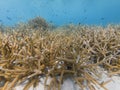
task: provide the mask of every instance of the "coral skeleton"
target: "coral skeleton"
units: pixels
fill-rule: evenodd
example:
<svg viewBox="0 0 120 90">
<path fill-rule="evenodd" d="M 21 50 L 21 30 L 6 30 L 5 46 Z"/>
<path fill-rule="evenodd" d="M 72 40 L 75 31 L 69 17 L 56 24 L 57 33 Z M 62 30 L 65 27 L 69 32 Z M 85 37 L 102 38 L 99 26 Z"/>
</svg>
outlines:
<svg viewBox="0 0 120 90">
<path fill-rule="evenodd" d="M 110 82 L 110 81 L 101 82 L 96 78 L 100 78 L 101 76 L 100 68 L 102 68 L 106 71 L 108 76 L 119 75 L 120 73 L 120 26 L 118 25 L 109 25 L 105 27 L 97 26 L 72 25 L 54 28 L 46 27 L 49 26 L 49 25 L 40 19 L 40 23 L 38 23 L 39 21 L 32 20 L 28 23 L 30 24 L 21 24 L 15 27 L 4 27 L 4 31 L 0 29 L 0 90 L 13 90 L 16 86 L 26 82 L 26 84 L 23 90 L 29 90 L 30 86 L 36 87 L 40 81 L 40 77 L 45 79 L 44 84 L 45 90 L 61 90 L 61 86 L 63 83 L 66 77 L 68 78 L 72 78 L 75 82 L 77 84 L 80 86 L 81 90 L 84 90 L 85 88 L 89 88 L 89 90 L 96 90 L 95 86 L 99 86 L 105 90 L 108 90 L 105 86 L 106 84 Z M 51 77 L 51 79 L 50 84 L 47 84 L 47 82 L 49 77 Z M 35 26 L 38 25 L 40 26 Z"/>
</svg>

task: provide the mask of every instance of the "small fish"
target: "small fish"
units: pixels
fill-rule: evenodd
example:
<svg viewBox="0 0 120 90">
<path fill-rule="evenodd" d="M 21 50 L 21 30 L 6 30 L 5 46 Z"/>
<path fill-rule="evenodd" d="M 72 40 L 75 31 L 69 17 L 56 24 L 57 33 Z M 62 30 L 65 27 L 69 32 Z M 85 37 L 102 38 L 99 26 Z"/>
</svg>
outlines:
<svg viewBox="0 0 120 90">
<path fill-rule="evenodd" d="M 104 20 L 103 16 L 101 19 L 102 20 Z"/>
<path fill-rule="evenodd" d="M 55 16 L 58 16 L 56 13 Z"/>
<path fill-rule="evenodd" d="M 0 20 L 1 23 L 3 21 L 1 20 Z"/>
<path fill-rule="evenodd" d="M 84 13 L 88 12 L 86 11 L 88 10 L 84 9 Z"/>
<path fill-rule="evenodd" d="M 6 10 L 6 12 L 10 12 L 10 10 Z"/>
<path fill-rule="evenodd" d="M 7 16 L 6 18 L 11 21 L 12 19 L 11 18 Z"/>
<path fill-rule="evenodd" d="M 81 25 L 81 22 L 79 22 L 78 25 Z"/>
<path fill-rule="evenodd" d="M 52 19 L 51 21 L 50 19 L 50 23 L 53 23 Z"/>
</svg>

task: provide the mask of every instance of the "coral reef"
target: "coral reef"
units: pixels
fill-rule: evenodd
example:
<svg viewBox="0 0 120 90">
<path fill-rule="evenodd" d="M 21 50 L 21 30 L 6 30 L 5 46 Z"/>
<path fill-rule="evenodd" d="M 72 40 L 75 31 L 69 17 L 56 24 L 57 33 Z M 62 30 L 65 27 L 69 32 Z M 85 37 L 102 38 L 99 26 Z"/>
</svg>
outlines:
<svg viewBox="0 0 120 90">
<path fill-rule="evenodd" d="M 48 27 L 46 32 L 46 28 L 48 25 L 45 21 L 40 19 L 40 25 L 38 19 L 40 18 L 36 18 L 36 19 L 29 22 L 29 24 L 25 25 L 20 25 L 13 28 L 5 28 L 6 32 L 0 32 L 0 85 L 0 89 L 3 90 L 12 90 L 15 86 L 25 82 L 26 81 L 28 82 L 27 83 L 23 90 L 28 90 L 32 84 L 35 88 L 36 87 L 40 81 L 39 78 L 45 78 L 45 82 L 44 83 L 45 89 L 50 90 L 61 90 L 61 86 L 64 81 L 65 77 L 72 77 L 76 83 L 80 86 L 82 90 L 87 87 L 90 90 L 96 90 L 94 86 L 99 86 L 105 90 L 107 90 L 105 86 L 103 86 L 109 82 L 110 81 L 106 81 L 101 83 L 95 77 L 100 78 L 101 76 L 100 75 L 99 68 L 102 68 L 107 71 L 107 72 L 109 76 L 113 75 L 120 74 L 120 26 L 118 25 L 112 26 L 114 25 L 108 25 L 108 26 L 104 28 L 99 26 L 93 26 L 69 25 L 65 27 L 58 27 L 51 31 Z M 52 78 L 51 82 L 48 86 L 47 81 L 48 77 Z"/>
<path fill-rule="evenodd" d="M 29 26 L 33 29 L 41 29 L 46 30 L 49 26 L 47 22 L 46 23 L 46 19 L 45 21 L 44 19 L 40 17 L 37 17 L 28 21 L 28 26 Z"/>
</svg>

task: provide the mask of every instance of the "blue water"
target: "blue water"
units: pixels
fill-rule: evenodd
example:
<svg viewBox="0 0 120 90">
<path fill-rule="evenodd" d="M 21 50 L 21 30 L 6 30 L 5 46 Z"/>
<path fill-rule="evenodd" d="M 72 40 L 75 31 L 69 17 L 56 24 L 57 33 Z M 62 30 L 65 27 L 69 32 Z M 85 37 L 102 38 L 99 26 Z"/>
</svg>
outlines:
<svg viewBox="0 0 120 90">
<path fill-rule="evenodd" d="M 47 21 L 52 23 L 56 25 L 60 25 L 72 23 L 77 24 L 79 23 L 84 24 L 88 24 L 105 25 L 110 23 L 119 24 L 120 22 L 120 0 L 0 0 L 0 23 L 7 25 L 13 25 L 20 22 L 25 22 L 30 19 L 37 16 L 40 16 L 46 19 Z"/>
</svg>

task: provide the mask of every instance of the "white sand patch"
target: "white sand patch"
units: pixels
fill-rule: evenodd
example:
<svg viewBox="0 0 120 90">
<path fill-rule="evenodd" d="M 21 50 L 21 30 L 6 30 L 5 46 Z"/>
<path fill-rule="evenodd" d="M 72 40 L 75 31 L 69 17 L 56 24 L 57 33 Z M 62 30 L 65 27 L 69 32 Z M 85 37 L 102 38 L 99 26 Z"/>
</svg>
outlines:
<svg viewBox="0 0 120 90">
<path fill-rule="evenodd" d="M 105 85 L 108 90 L 120 90 L 120 76 L 114 76 L 110 78 L 109 78 L 104 75 L 102 76 L 105 76 L 101 79 L 102 81 L 111 80 L 108 84 Z M 62 86 L 62 90 L 80 90 L 79 86 L 75 84 L 73 80 L 68 78 L 64 81 L 64 82 Z M 35 88 L 32 87 L 28 90 L 44 90 L 44 84 L 43 83 L 39 83 L 39 85 Z M 23 90 L 24 85 L 19 85 L 21 86 L 17 86 L 16 89 L 17 90 Z M 101 88 L 97 88 L 97 90 L 104 90 Z M 88 88 L 87 90 L 89 90 Z"/>
</svg>

